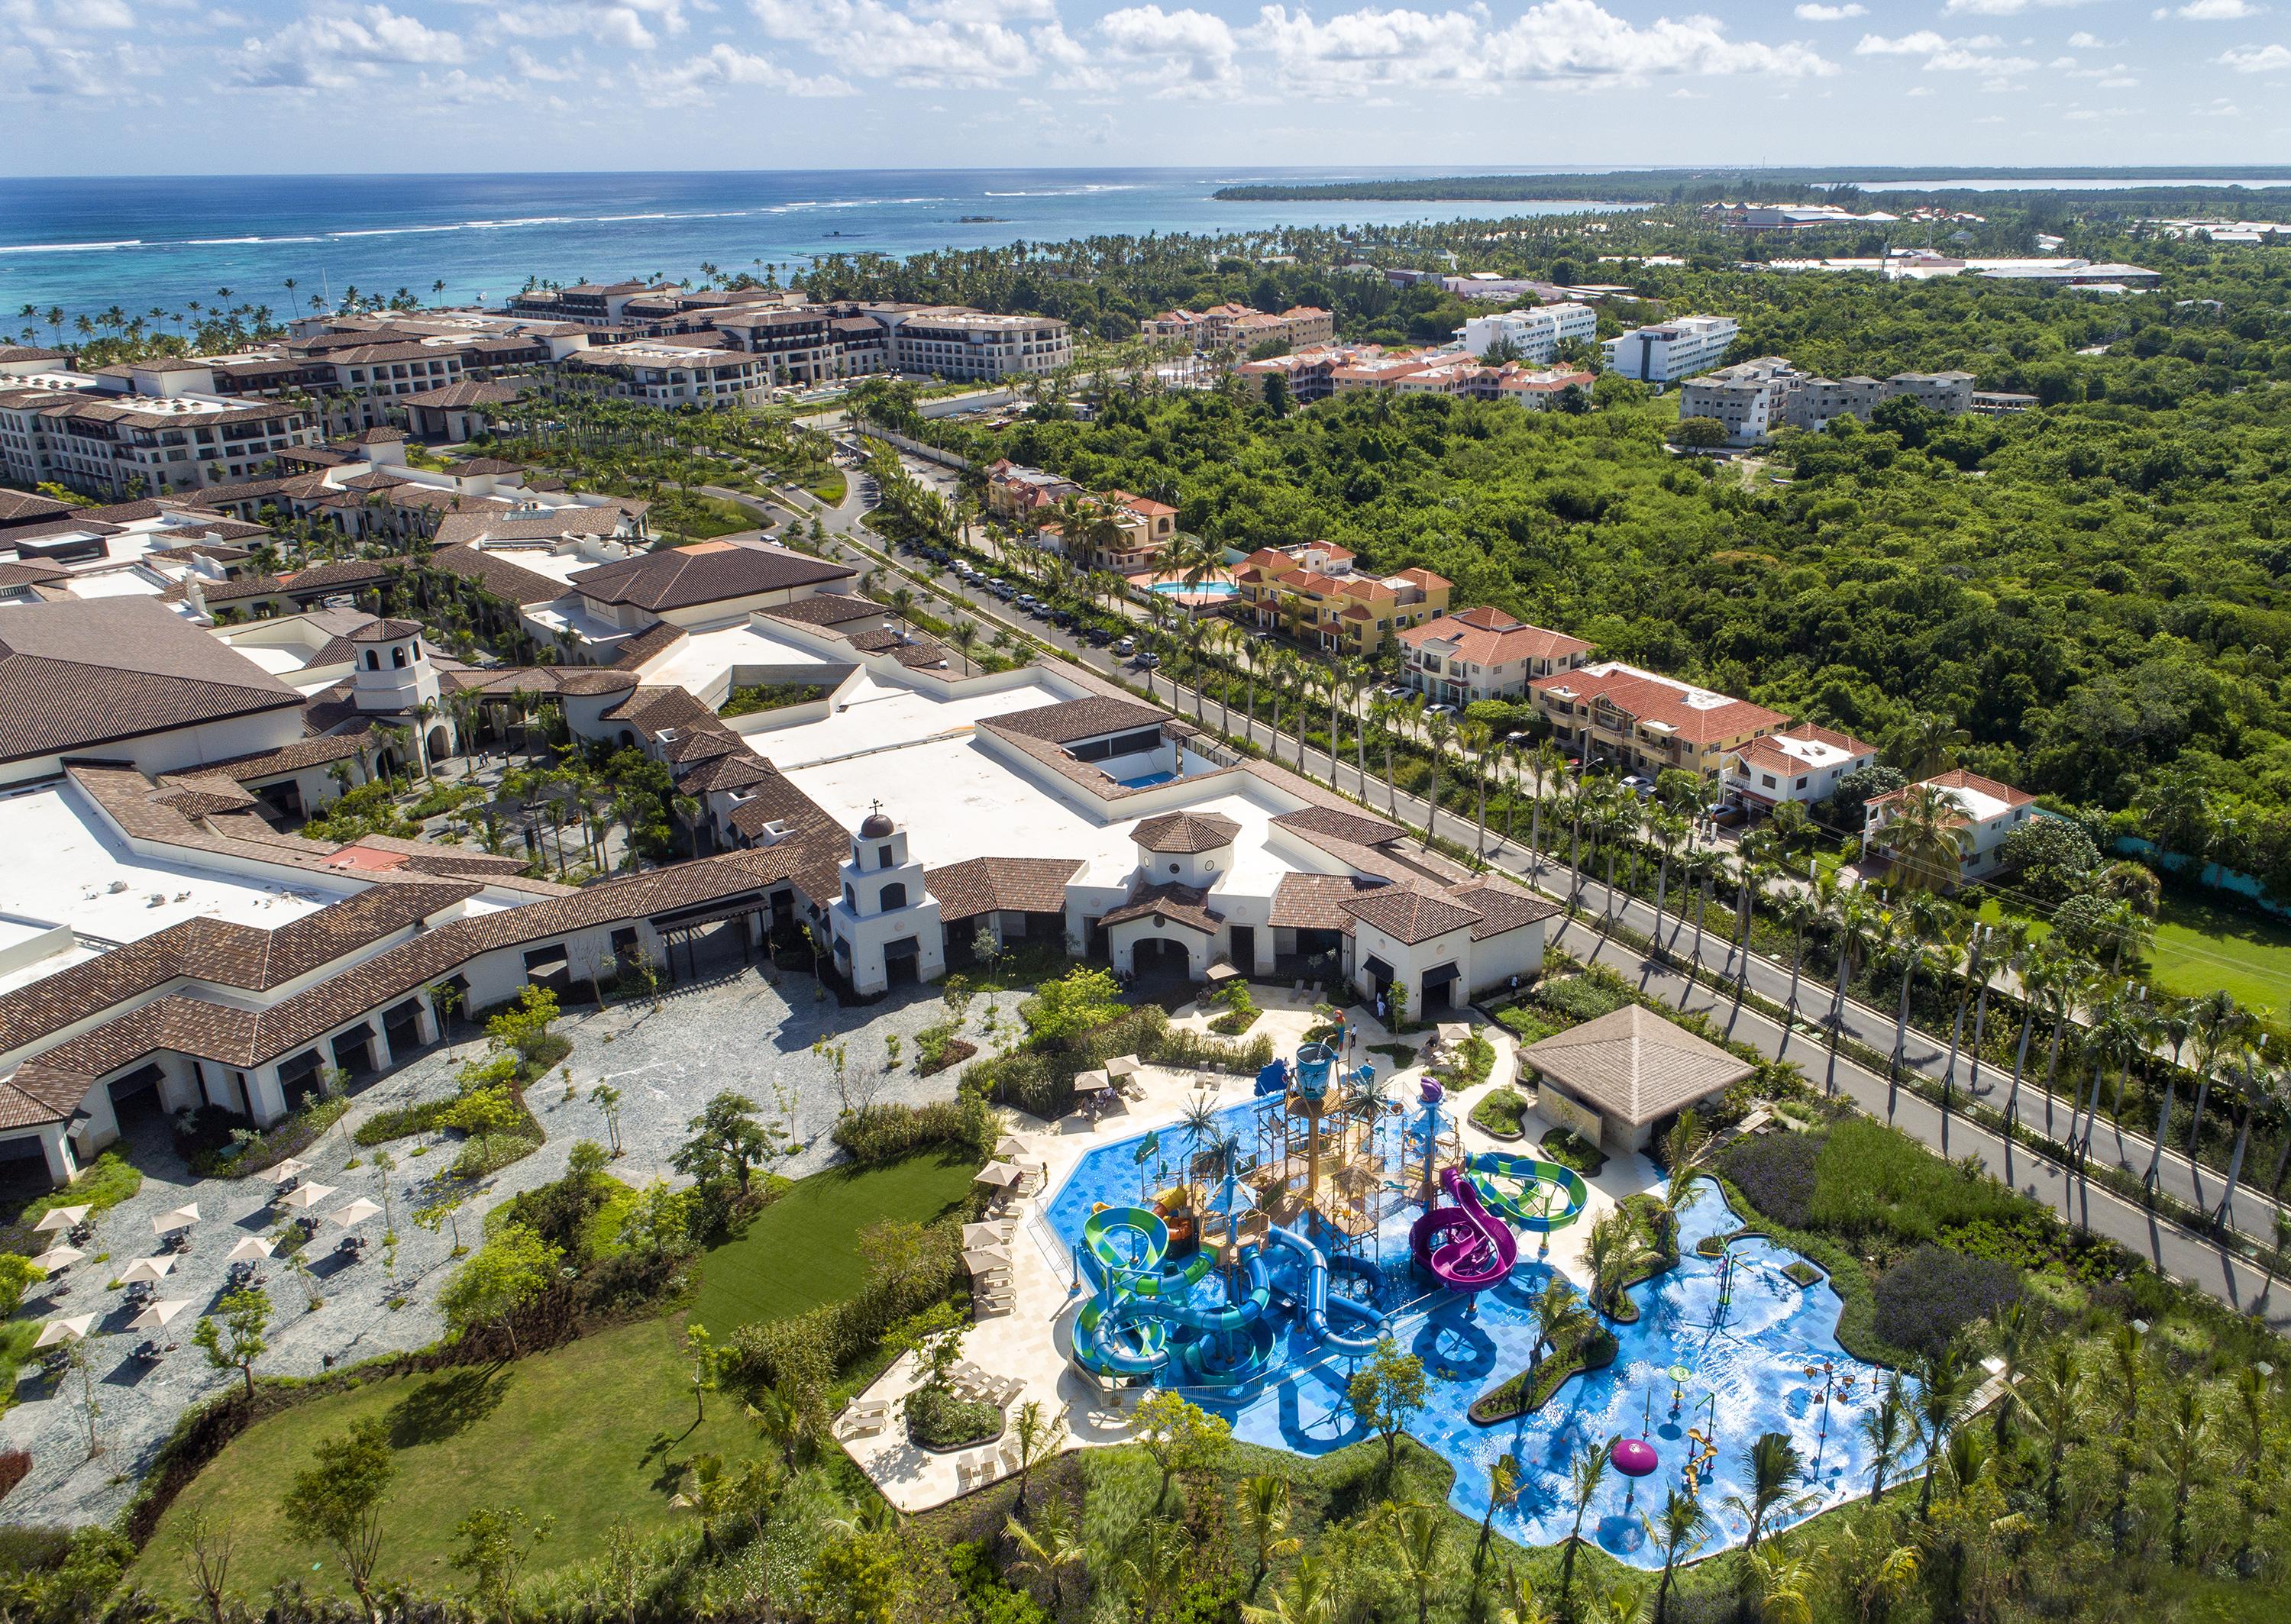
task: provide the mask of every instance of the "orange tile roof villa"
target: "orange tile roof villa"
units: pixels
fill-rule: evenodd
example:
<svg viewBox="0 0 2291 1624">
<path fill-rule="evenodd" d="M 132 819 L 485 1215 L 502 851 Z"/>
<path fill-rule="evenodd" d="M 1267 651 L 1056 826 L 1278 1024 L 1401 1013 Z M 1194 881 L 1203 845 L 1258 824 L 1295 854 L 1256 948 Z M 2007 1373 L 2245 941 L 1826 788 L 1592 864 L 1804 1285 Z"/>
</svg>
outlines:
<svg viewBox="0 0 2291 1624">
<path fill-rule="evenodd" d="M 1356 572 L 1352 551 L 1325 541 L 1253 551 L 1234 574 L 1245 614 L 1259 626 L 1284 629 L 1325 650 L 1364 656 L 1375 655 L 1390 635 L 1445 615 L 1453 583 L 1417 566 L 1382 578 Z"/>
</svg>

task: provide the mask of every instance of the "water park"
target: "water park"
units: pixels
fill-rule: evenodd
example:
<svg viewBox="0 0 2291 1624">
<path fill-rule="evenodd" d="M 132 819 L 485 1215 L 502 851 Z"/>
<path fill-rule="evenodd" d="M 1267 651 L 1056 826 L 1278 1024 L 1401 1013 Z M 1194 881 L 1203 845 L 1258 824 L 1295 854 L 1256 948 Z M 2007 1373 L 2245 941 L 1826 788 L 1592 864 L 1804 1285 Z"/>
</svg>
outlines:
<svg viewBox="0 0 2291 1624">
<path fill-rule="evenodd" d="M 1246 1097 L 1197 1106 L 1178 1121 L 1091 1147 L 1041 1200 L 1033 1233 L 1063 1273 L 1068 1299 L 1055 1325 L 1072 1374 L 1115 1407 L 1142 1389 L 1173 1388 L 1229 1421 L 1239 1439 L 1317 1457 L 1366 1435 L 1346 1397 L 1349 1377 L 1387 1343 L 1423 1361 L 1428 1397 L 1408 1429 L 1456 1467 L 1451 1503 L 1475 1520 L 1487 1509 L 1492 1463 L 1507 1453 L 1520 1462 L 1517 1501 L 1497 1510 L 1497 1527 L 1530 1545 L 1563 1538 L 1576 1515 L 1570 1467 L 1588 1444 L 1603 1449 L 1610 1469 L 1590 1504 L 1584 1532 L 1625 1564 L 1660 1565 L 1640 1516 L 1674 1487 L 1703 1498 L 1717 1532 L 1711 1550 L 1740 1540 L 1748 1523 L 1728 1509 L 1747 1442 L 1770 1430 L 1789 1434 L 1812 1465 L 1805 1515 L 1867 1488 L 1867 1451 L 1855 1422 L 1879 1400 L 1885 1373 L 1847 1355 L 1834 1335 L 1841 1302 L 1820 1273 L 1773 1242 L 1736 1234 L 1740 1223 L 1707 1180 L 1677 1213 L 1677 1262 L 1628 1290 L 1629 1313 L 1604 1315 L 1614 1356 L 1560 1383 L 1543 1403 L 1491 1425 L 1473 1419 L 1474 1402 L 1539 1359 L 1536 1300 L 1555 1276 L 1584 1283 L 1580 1226 L 1587 1212 L 1660 1180 L 1636 1154 L 1615 1157 L 1596 1188 L 1571 1168 L 1503 1149 L 1477 1148 L 1440 1081 L 1350 1063 L 1343 1032 L 1266 1066 Z"/>
</svg>

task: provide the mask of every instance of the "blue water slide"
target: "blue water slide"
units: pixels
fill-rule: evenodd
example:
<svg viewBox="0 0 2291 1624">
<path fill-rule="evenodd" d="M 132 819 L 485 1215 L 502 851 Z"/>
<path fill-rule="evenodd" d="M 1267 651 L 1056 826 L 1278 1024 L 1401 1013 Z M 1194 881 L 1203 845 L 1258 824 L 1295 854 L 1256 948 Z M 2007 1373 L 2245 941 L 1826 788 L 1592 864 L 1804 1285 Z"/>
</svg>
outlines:
<svg viewBox="0 0 2291 1624">
<path fill-rule="evenodd" d="M 1370 1306 L 1329 1291 L 1330 1260 L 1321 1249 L 1293 1230 L 1274 1226 L 1268 1232 L 1268 1242 L 1282 1246 L 1296 1254 L 1302 1268 L 1303 1290 L 1300 1305 L 1305 1330 L 1316 1342 L 1334 1352 L 1354 1357 L 1372 1355 L 1386 1329 L 1385 1317 Z M 1336 1331 L 1330 1324 L 1332 1314 L 1363 1328 L 1358 1332 Z"/>
</svg>

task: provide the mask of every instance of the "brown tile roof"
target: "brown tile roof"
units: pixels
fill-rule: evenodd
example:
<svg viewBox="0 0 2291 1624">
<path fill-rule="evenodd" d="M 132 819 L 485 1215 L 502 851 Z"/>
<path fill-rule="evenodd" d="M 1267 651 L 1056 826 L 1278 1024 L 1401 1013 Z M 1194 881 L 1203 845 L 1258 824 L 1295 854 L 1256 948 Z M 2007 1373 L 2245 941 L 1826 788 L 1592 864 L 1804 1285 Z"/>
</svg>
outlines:
<svg viewBox="0 0 2291 1624">
<path fill-rule="evenodd" d="M 1359 896 L 1343 904 L 1346 912 L 1355 920 L 1371 926 L 1403 944 L 1413 945 L 1475 924 L 1481 916 L 1475 908 L 1403 886 L 1390 886 Z"/>
<path fill-rule="evenodd" d="M 1379 882 L 1350 875 L 1292 872 L 1282 875 L 1272 900 L 1268 922 L 1272 928 L 1350 930 L 1351 920 L 1345 904 L 1368 891 L 1378 888 Z"/>
<path fill-rule="evenodd" d="M 1716 1094 L 1752 1073 L 1754 1066 L 1640 1005 L 1633 1004 L 1542 1040 L 1519 1051 L 1520 1062 L 1607 1115 L 1636 1128 Z"/>
<path fill-rule="evenodd" d="M 1218 849 L 1232 844 L 1241 830 L 1237 821 L 1215 812 L 1178 811 L 1142 820 L 1132 831 L 1132 841 L 1149 851 L 1164 855 L 1197 854 Z"/>
<path fill-rule="evenodd" d="M 717 541 L 654 551 L 578 572 L 571 579 L 576 590 L 595 601 L 630 605 L 658 612 L 851 578 L 855 572 L 850 567 L 761 543 Z"/>
<path fill-rule="evenodd" d="M 0 760 L 77 752 L 139 736 L 302 704 L 301 695 L 235 651 L 153 600 L 117 598 L 21 605 L 9 609 L 0 626 Z"/>
<path fill-rule="evenodd" d="M 1281 815 L 1271 820 L 1275 825 L 1302 833 L 1322 834 L 1356 845 L 1374 847 L 1402 839 L 1407 832 L 1401 826 L 1373 816 L 1328 807 L 1315 806 Z"/>
<path fill-rule="evenodd" d="M 942 921 L 957 921 L 999 911 L 1037 912 L 1064 912 L 1066 884 L 1086 865 L 1081 860 L 1064 858 L 982 857 L 925 871 L 925 888 L 940 902 Z"/>
<path fill-rule="evenodd" d="M 23 522 L 64 515 L 73 511 L 71 503 L 33 493 L 12 489 L 0 488 L 0 522 Z M 0 361 L 8 358 L 4 350 L 0 350 Z"/>
<path fill-rule="evenodd" d="M 690 765 L 678 779 L 679 792 L 696 796 L 712 792 L 735 791 L 773 781 L 773 769 L 752 752 L 744 748 L 705 757 Z"/>
<path fill-rule="evenodd" d="M 448 513 L 439 519 L 434 540 L 441 546 L 477 543 L 483 540 L 501 542 L 552 542 L 570 537 L 614 537 L 622 527 L 625 511 L 615 504 L 575 503 L 537 515 L 507 509 Z M 567 590 L 562 583 L 552 583 L 559 596 Z"/>
<path fill-rule="evenodd" d="M 1101 736 L 1159 725 L 1168 719 L 1161 709 L 1127 699 L 1097 695 L 998 715 L 988 723 L 997 731 L 1062 745 Z"/>
<path fill-rule="evenodd" d="M 1200 888 L 1174 884 L 1141 886 L 1133 894 L 1130 901 L 1102 916 L 1097 922 L 1102 927 L 1110 927 L 1137 919 L 1157 916 L 1200 933 L 1213 935 L 1222 926 L 1224 916 L 1206 906 L 1207 893 Z"/>
<path fill-rule="evenodd" d="M 462 409 L 482 405 L 505 405 L 518 399 L 525 391 L 522 388 L 488 380 L 464 379 L 442 387 L 395 398 L 395 404 L 403 406 L 423 406 L 437 409 Z"/>
<path fill-rule="evenodd" d="M 1680 739 L 1701 744 L 1735 737 L 1788 723 L 1787 715 L 1748 702 L 1620 666 L 1582 668 L 1533 680 L 1530 687 L 1539 697 L 1563 690 L 1580 705 L 1602 697 L 1640 722 L 1668 728 Z M 1716 703 L 1689 703 L 1690 693 Z"/>
<path fill-rule="evenodd" d="M 721 727 L 713 710 L 688 690 L 678 686 L 639 686 L 630 696 L 602 712 L 604 720 L 623 722 L 655 738 L 663 729 L 715 728 Z"/>
<path fill-rule="evenodd" d="M 894 615 L 896 612 L 884 604 L 856 595 L 821 591 L 784 605 L 771 607 L 760 611 L 775 618 L 800 624 L 833 627 L 861 620 L 878 620 Z"/>
<path fill-rule="evenodd" d="M 1451 888 L 1448 895 L 1459 904 L 1480 914 L 1480 920 L 1471 927 L 1474 941 L 1483 940 L 1553 917 L 1564 911 L 1560 904 L 1534 895 L 1519 887 L 1490 880 Z"/>
<path fill-rule="evenodd" d="M 434 549 L 423 561 L 428 567 L 472 582 L 494 595 L 520 607 L 552 601 L 568 591 L 562 581 L 527 568 L 501 554 L 447 539 L 448 527 L 469 524 L 475 516 L 450 515 L 440 522 Z"/>
<path fill-rule="evenodd" d="M 1589 652 L 1591 645 L 1580 639 L 1524 623 L 1498 608 L 1482 606 L 1402 629 L 1396 634 L 1401 643 L 1412 649 L 1420 648 L 1427 641 L 1455 641 L 1455 657 L 1482 666 L 1535 659 L 1557 659 Z"/>
<path fill-rule="evenodd" d="M 305 739 L 271 750 L 224 760 L 203 766 L 203 772 L 224 774 L 243 784 L 269 776 L 356 758 L 366 741 L 360 736 L 336 734 Z"/>
<path fill-rule="evenodd" d="M 686 639 L 687 633 L 681 628 L 663 620 L 621 644 L 612 664 L 617 669 L 633 671 L 670 650 Z"/>
</svg>

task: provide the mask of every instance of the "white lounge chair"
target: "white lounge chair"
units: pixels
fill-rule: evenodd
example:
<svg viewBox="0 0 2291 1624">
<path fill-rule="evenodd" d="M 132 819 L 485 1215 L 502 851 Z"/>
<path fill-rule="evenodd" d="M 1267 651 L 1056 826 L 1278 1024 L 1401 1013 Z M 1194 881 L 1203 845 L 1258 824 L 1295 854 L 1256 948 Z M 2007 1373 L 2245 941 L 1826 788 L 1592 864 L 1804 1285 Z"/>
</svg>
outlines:
<svg viewBox="0 0 2291 1624">
<path fill-rule="evenodd" d="M 888 1423 L 889 1411 L 888 1403 L 875 1403 L 865 1405 L 856 1405 L 847 1413 L 842 1435 L 848 1439 L 880 1435 Z"/>
</svg>

